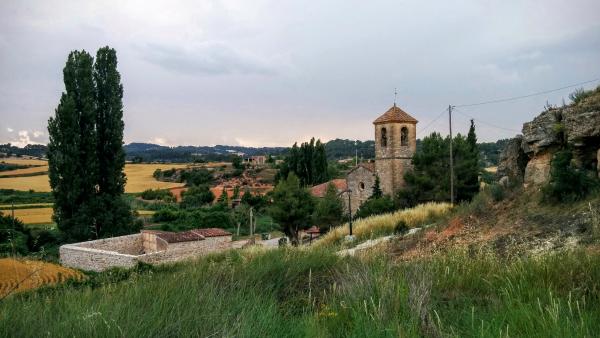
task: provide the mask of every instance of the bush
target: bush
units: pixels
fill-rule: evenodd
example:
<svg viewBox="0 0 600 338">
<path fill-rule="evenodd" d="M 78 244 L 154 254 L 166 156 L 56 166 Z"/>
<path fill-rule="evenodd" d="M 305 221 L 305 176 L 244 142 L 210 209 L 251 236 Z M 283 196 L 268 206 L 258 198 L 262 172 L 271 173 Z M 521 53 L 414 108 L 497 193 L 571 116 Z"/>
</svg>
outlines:
<svg viewBox="0 0 600 338">
<path fill-rule="evenodd" d="M 186 208 L 198 208 L 213 202 L 215 198 L 214 194 L 212 193 L 207 185 L 201 186 L 193 186 L 186 191 L 182 192 L 182 198 L 181 207 Z"/>
<path fill-rule="evenodd" d="M 587 176 L 585 172 L 573 165 L 572 160 L 573 156 L 571 150 L 564 150 L 555 153 L 551 164 L 551 173 L 549 183 L 542 188 L 542 201 L 555 203 L 560 202 L 570 202 L 582 199 L 597 188 L 598 184 L 597 180 Z"/>
<path fill-rule="evenodd" d="M 164 208 L 155 212 L 152 216 L 153 223 L 154 222 L 169 222 L 177 220 L 180 216 L 180 214 L 176 209 L 172 208 Z"/>
<path fill-rule="evenodd" d="M 165 190 L 157 189 L 155 190 L 151 189 L 147 189 L 140 194 L 141 198 L 145 200 L 160 200 L 168 202 L 173 202 L 175 199 L 173 195 L 169 190 Z"/>
<path fill-rule="evenodd" d="M 15 253 L 25 255 L 29 253 L 29 249 L 28 244 L 31 236 L 30 232 L 26 229 L 21 221 L 9 215 L 3 215 L 0 211 L 0 254 L 11 254 Z"/>
<path fill-rule="evenodd" d="M 503 187 L 497 184 L 493 184 L 488 187 L 489 191 L 492 198 L 495 202 L 498 202 L 503 200 L 505 196 L 505 192 Z"/>
<path fill-rule="evenodd" d="M 405 234 L 409 231 L 409 227 L 407 223 L 403 220 L 399 220 L 396 225 L 394 231 L 395 234 L 398 234 L 403 235 Z"/>
<path fill-rule="evenodd" d="M 355 216 L 357 218 L 365 218 L 372 215 L 376 215 L 390 212 L 396 210 L 393 200 L 388 196 L 383 196 L 385 197 L 370 199 L 368 200 L 360 207 Z"/>
</svg>

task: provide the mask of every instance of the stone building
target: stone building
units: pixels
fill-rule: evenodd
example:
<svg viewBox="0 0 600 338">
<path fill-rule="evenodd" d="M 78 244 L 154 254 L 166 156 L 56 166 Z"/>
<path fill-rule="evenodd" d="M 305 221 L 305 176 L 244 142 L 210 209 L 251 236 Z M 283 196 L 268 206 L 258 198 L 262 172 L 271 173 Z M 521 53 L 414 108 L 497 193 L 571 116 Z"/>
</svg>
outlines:
<svg viewBox="0 0 600 338">
<path fill-rule="evenodd" d="M 416 150 L 416 124 L 419 122 L 394 104 L 391 108 L 373 122 L 375 133 L 375 163 L 361 163 L 349 172 L 346 179 L 348 188 L 351 192 L 351 208 L 353 213 L 371 196 L 376 176 L 380 178 L 380 185 L 384 194 L 394 196 L 404 185 L 404 175 L 407 171 L 412 169 L 412 157 Z"/>
<path fill-rule="evenodd" d="M 62 265 L 84 270 L 101 271 L 113 267 L 122 267 L 129 268 L 134 266 L 139 262 L 154 264 L 177 261 L 200 256 L 209 253 L 228 249 L 232 247 L 232 234 L 222 229 L 216 228 L 196 229 L 178 233 L 165 231 L 143 230 L 137 234 L 109 238 L 79 243 L 67 244 L 60 247 L 60 261 Z"/>
</svg>

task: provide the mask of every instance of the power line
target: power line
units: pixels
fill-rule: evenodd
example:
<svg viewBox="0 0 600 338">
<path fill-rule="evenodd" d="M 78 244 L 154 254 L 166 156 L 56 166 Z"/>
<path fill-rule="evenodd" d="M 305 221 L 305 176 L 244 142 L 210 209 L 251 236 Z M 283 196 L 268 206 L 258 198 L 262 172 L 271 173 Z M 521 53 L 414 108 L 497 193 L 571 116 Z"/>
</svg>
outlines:
<svg viewBox="0 0 600 338">
<path fill-rule="evenodd" d="M 466 117 L 474 120 L 480 123 L 494 128 L 512 132 L 521 133 L 521 131 L 504 127 L 500 126 L 487 122 L 481 120 L 473 117 L 473 116 L 468 115 L 460 110 L 459 110 L 455 108 L 454 109 L 453 111 L 457 112 L 462 115 Z"/>
<path fill-rule="evenodd" d="M 419 134 L 426 130 L 429 127 L 443 116 L 447 111 L 445 108 L 440 114 L 431 121 L 424 127 L 417 132 L 417 134 Z"/>
<path fill-rule="evenodd" d="M 468 107 L 489 104 L 505 102 L 521 99 L 554 92 L 574 87 L 594 82 L 600 81 L 600 77 L 595 79 L 586 81 L 558 88 L 534 93 L 525 95 L 506 98 L 499 99 L 495 99 L 476 103 L 456 105 L 453 107 Z"/>
</svg>

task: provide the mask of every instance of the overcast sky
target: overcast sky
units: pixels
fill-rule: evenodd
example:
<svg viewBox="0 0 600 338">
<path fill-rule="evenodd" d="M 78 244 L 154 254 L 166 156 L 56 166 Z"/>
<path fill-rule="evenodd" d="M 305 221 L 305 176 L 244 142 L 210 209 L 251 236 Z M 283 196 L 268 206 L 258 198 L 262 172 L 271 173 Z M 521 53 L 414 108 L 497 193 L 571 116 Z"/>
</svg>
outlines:
<svg viewBox="0 0 600 338">
<path fill-rule="evenodd" d="M 337 138 L 373 139 L 372 121 L 393 104 L 395 86 L 398 90 L 397 104 L 418 120 L 418 138 L 436 130 L 447 133 L 447 116 L 429 124 L 450 104 L 456 105 L 543 91 L 600 77 L 600 1 L 507 0 L 503 1 L 270 1 L 266 0 L 212 1 L 0 1 L 0 142 L 47 143 L 47 120 L 53 113 L 63 89 L 62 70 L 69 51 L 81 48 L 93 53 L 106 44 L 116 49 L 124 88 L 125 142 L 151 142 L 169 145 L 204 145 L 285 146 L 314 137 L 326 140 Z M 459 109 L 453 121 L 456 129 L 463 132 L 468 128 L 468 116 L 476 117 L 479 140 L 487 141 L 514 136 L 524 123 L 539 113 L 547 102 L 559 105 L 573 89 L 506 103 Z M 585 86 L 589 89 L 599 84 L 598 80 Z"/>
</svg>

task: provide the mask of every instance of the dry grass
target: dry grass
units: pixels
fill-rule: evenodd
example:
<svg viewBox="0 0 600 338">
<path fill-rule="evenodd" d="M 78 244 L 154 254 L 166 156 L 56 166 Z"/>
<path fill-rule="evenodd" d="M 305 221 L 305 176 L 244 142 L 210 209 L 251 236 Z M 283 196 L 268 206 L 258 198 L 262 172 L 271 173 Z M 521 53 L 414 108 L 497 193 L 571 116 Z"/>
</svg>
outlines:
<svg viewBox="0 0 600 338">
<path fill-rule="evenodd" d="M 8 158 L 2 158 L 1 157 L 0 162 L 3 162 L 11 164 L 29 165 L 33 165 L 40 166 L 46 165 L 49 163 L 45 160 L 33 159 L 27 159 L 14 157 L 10 157 Z"/>
<path fill-rule="evenodd" d="M 379 234 L 389 234 L 393 233 L 397 224 L 401 221 L 405 222 L 407 226 L 411 228 L 422 224 L 433 218 L 441 216 L 450 211 L 451 207 L 450 203 L 425 203 L 412 208 L 402 210 L 391 213 L 364 218 L 353 222 L 353 234 L 359 239 L 366 239 Z M 339 227 L 333 228 L 312 246 L 326 246 L 335 244 L 341 241 L 350 231 L 347 223 Z"/>
<path fill-rule="evenodd" d="M 53 207 L 49 207 L 47 208 L 42 208 L 20 209 L 15 209 L 14 212 L 15 218 L 20 219 L 23 223 L 28 224 L 45 224 L 52 223 Z M 3 214 L 9 214 L 9 215 L 13 212 L 9 210 L 2 210 Z"/>
<path fill-rule="evenodd" d="M 189 165 L 183 164 L 126 164 L 125 169 L 125 173 L 127 177 L 126 192 L 130 193 L 141 192 L 147 189 L 166 189 L 183 186 L 183 183 L 163 182 L 155 180 L 152 175 L 156 169 L 166 170 L 173 168 L 184 168 Z M 51 191 L 47 175 L 39 175 L 35 176 L 0 178 L 0 189 L 11 189 L 24 191 L 31 190 L 39 192 L 47 192 Z M 27 170 L 34 169 L 41 170 L 42 166 L 35 168 L 20 169 L 3 173 L 0 175 L 7 175 L 7 173 Z M 38 160 L 19 160 L 22 162 L 14 161 L 9 163 L 15 163 L 26 164 L 30 161 L 40 161 Z"/>
<path fill-rule="evenodd" d="M 53 206 L 53 203 L 31 203 L 23 204 L 17 203 L 13 206 L 22 208 L 29 207 L 31 208 L 44 206 L 51 207 Z M 9 210 L 12 208 L 13 204 L 0 204 L 0 210 Z"/>
<path fill-rule="evenodd" d="M 0 172 L 0 177 L 12 176 L 17 175 L 23 175 L 39 173 L 47 172 L 48 171 L 48 167 L 47 165 L 43 165 L 41 166 L 32 167 L 28 168 L 18 169 L 7 171 Z"/>
<path fill-rule="evenodd" d="M 48 284 L 56 284 L 73 278 L 79 280 L 85 277 L 80 272 L 54 264 L 40 261 L 28 260 L 20 260 L 9 258 L 4 258 L 0 260 L 0 297 L 4 297 L 8 293 L 23 291 L 39 287 Z"/>
</svg>

